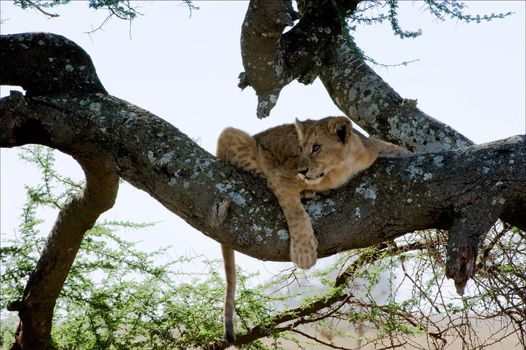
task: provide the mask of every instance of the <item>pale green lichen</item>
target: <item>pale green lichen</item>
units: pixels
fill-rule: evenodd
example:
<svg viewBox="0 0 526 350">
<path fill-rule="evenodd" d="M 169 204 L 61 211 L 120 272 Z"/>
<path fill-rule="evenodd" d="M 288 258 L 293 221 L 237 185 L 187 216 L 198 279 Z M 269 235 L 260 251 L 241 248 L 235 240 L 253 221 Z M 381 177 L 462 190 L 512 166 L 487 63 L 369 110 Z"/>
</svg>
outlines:
<svg viewBox="0 0 526 350">
<path fill-rule="evenodd" d="M 94 102 L 89 105 L 90 112 L 91 111 L 98 114 L 101 112 L 102 107 L 101 103 L 95 102 Z"/>
<path fill-rule="evenodd" d="M 156 159 L 153 152 L 152 151 L 148 151 L 147 154 L 147 156 L 151 163 L 154 163 Z"/>
<path fill-rule="evenodd" d="M 281 229 L 277 231 L 278 238 L 281 240 L 288 240 L 289 238 L 289 234 L 287 230 Z"/>
<path fill-rule="evenodd" d="M 159 165 L 162 166 L 164 166 L 170 162 L 171 162 L 174 155 L 174 152 L 172 151 L 169 152 L 163 155 L 159 161 Z"/>
<path fill-rule="evenodd" d="M 229 182 L 225 182 L 227 183 L 219 183 L 215 185 L 215 187 L 219 192 L 223 194 L 227 194 L 229 198 L 231 198 L 236 205 L 244 206 L 247 202 L 244 196 L 239 192 L 229 191 L 233 188 L 233 184 Z M 246 190 L 242 190 L 243 193 Z"/>
<path fill-rule="evenodd" d="M 434 157 L 433 158 L 433 164 L 437 167 L 443 167 L 443 160 L 444 160 L 443 156 L 439 155 L 438 155 Z"/>
<path fill-rule="evenodd" d="M 412 181 L 416 181 L 419 177 L 424 175 L 424 173 L 422 169 L 413 163 L 409 165 L 406 170 L 409 174 L 410 178 Z"/>
<path fill-rule="evenodd" d="M 336 211 L 335 203 L 332 199 L 326 199 L 322 201 L 309 201 L 305 206 L 306 210 L 313 221 L 316 221 L 323 216 L 323 214 L 331 213 Z"/>
<path fill-rule="evenodd" d="M 355 192 L 361 195 L 366 199 L 372 199 L 373 203 L 376 200 L 377 196 L 377 189 L 372 185 L 369 186 L 364 183 L 361 183 L 355 190 Z"/>
<path fill-rule="evenodd" d="M 219 183 L 215 185 L 215 187 L 220 193 L 224 193 L 231 189 L 234 186 L 229 182 L 225 182 L 227 183 Z"/>
<path fill-rule="evenodd" d="M 499 205 L 504 205 L 505 203 L 505 199 L 501 197 L 496 197 L 498 198 L 494 198 L 491 203 L 493 204 L 491 205 L 501 204 Z"/>
<path fill-rule="evenodd" d="M 309 204 L 305 206 L 305 208 L 311 218 L 311 219 L 316 220 L 322 216 L 323 208 L 321 205 L 321 204 L 314 202 L 309 202 Z"/>
</svg>

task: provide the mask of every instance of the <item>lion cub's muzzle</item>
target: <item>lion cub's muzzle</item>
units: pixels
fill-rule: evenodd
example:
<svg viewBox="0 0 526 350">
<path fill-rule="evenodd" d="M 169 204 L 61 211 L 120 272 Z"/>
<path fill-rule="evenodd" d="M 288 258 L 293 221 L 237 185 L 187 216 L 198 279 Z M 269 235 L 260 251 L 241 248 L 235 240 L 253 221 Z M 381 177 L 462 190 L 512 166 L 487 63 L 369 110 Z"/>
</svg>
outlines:
<svg viewBox="0 0 526 350">
<path fill-rule="evenodd" d="M 315 170 L 313 171 L 308 168 L 298 168 L 298 171 L 297 178 L 303 181 L 308 184 L 315 184 L 319 183 L 325 174 L 323 171 Z"/>
</svg>

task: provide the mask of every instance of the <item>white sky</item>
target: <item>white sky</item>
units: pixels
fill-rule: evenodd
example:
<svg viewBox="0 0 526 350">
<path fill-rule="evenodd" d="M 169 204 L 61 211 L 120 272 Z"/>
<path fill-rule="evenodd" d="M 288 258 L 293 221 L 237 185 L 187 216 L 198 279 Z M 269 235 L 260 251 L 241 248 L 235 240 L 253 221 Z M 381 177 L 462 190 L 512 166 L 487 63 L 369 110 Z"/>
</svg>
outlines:
<svg viewBox="0 0 526 350">
<path fill-rule="evenodd" d="M 53 32 L 64 35 L 84 48 L 94 61 L 100 79 L 110 93 L 144 108 L 165 119 L 199 142 L 202 147 L 214 154 L 217 136 L 225 126 L 234 126 L 253 133 L 274 125 L 292 121 L 296 117 L 301 119 L 340 114 L 319 82 L 307 87 L 294 83 L 285 89 L 270 117 L 262 121 L 255 117 L 256 98 L 251 88 L 241 91 L 237 88 L 237 77 L 242 68 L 239 46 L 240 29 L 248 1 L 208 1 L 194 2 L 201 9 L 191 14 L 182 2 L 164 1 L 141 3 L 140 12 L 144 14 L 131 24 L 113 18 L 103 29 L 90 35 L 85 33 L 102 24 L 107 12 L 89 10 L 86 1 L 77 1 L 55 10 L 62 16 L 50 19 L 33 10 L 25 11 L 13 6 L 10 1 L 1 0 L 1 34 L 35 31 Z M 401 2 L 400 24 L 405 29 L 423 29 L 421 38 L 401 40 L 393 36 L 389 25 L 361 27 L 355 36 L 361 48 L 378 62 L 391 64 L 414 59 L 420 60 L 406 67 L 374 68 L 378 73 L 405 98 L 418 99 L 418 105 L 423 111 L 453 127 L 477 143 L 490 141 L 525 133 L 525 1 L 503 1 L 467 2 L 473 13 L 516 12 L 513 16 L 488 23 L 468 24 L 452 21 L 440 22 L 424 12 L 422 2 Z M 141 248 L 150 249 L 172 245 L 171 256 L 204 254 L 219 259 L 219 245 L 177 218 L 145 193 L 123 183 L 116 205 L 105 217 L 112 219 L 143 221 L 163 221 L 154 228 L 124 233 L 125 237 L 135 241 L 142 241 Z M 34 170 L 18 159 L 16 150 L 2 149 L 0 181 L 0 230 L 3 240 L 14 234 L 24 199 L 24 184 L 38 181 Z M 266 272 L 291 265 L 282 263 L 264 263 L 238 254 L 238 261 L 243 267 Z M 58 159 L 58 168 L 71 176 L 83 176 L 75 163 L 65 156 Z M 46 210 L 43 214 L 48 221 L 41 229 L 46 233 L 56 214 Z M 10 88 L 3 87 L 0 94 L 7 95 Z"/>
</svg>

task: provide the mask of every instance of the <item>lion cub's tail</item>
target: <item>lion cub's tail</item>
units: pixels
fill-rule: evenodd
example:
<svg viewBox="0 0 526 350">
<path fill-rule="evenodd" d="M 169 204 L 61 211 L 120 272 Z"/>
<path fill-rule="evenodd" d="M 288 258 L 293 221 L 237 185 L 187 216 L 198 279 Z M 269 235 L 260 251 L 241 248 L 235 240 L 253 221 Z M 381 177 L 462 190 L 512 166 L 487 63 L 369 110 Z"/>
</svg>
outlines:
<svg viewBox="0 0 526 350">
<path fill-rule="evenodd" d="M 234 250 L 224 245 L 221 245 L 224 263 L 226 285 L 225 289 L 224 308 L 224 337 L 229 343 L 233 343 L 235 341 L 235 337 L 233 321 L 233 316 L 235 297 L 236 282 L 235 259 Z"/>
</svg>

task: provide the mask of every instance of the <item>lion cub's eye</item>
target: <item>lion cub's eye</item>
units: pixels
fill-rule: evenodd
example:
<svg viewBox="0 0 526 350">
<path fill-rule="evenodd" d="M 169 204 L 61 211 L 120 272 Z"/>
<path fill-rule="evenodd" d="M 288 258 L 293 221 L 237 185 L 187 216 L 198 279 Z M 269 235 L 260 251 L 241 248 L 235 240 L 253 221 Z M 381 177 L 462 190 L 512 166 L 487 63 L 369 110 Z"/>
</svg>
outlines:
<svg viewBox="0 0 526 350">
<path fill-rule="evenodd" d="M 321 146 L 317 144 L 314 144 L 312 147 L 312 153 L 315 153 L 320 151 Z"/>
</svg>

